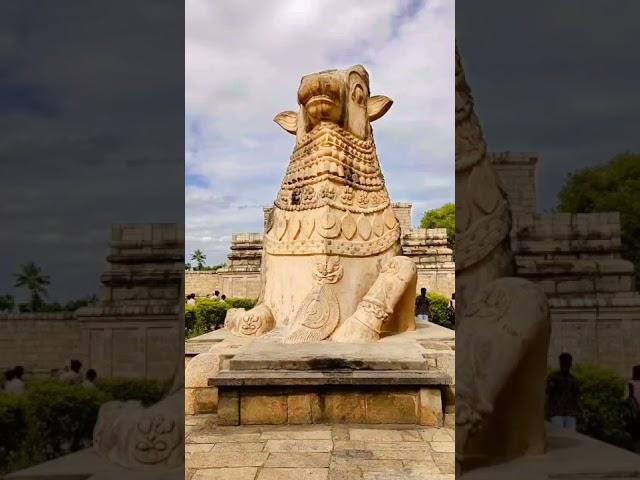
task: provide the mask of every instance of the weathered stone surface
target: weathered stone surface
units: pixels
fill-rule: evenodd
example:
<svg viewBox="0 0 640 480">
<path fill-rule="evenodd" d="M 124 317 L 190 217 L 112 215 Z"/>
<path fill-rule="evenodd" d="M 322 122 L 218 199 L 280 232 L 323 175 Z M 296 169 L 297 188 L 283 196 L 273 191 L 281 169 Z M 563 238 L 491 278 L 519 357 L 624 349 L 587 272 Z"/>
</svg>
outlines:
<svg viewBox="0 0 640 480">
<path fill-rule="evenodd" d="M 441 453 L 454 453 L 455 451 L 455 445 L 453 441 L 445 442 L 436 442 L 434 441 L 430 443 L 430 445 L 434 452 Z"/>
<path fill-rule="evenodd" d="M 192 478 L 192 480 L 254 480 L 257 473 L 257 468 L 253 467 L 239 467 L 237 468 L 227 468 L 205 469 L 201 469 L 196 472 Z"/>
<path fill-rule="evenodd" d="M 387 393 L 381 392 L 366 395 L 366 417 L 367 423 L 416 423 L 418 418 L 418 401 L 416 393 Z"/>
<path fill-rule="evenodd" d="M 327 480 L 328 476 L 328 469 L 324 468 L 263 468 L 258 475 L 257 480 Z"/>
<path fill-rule="evenodd" d="M 230 443 L 241 442 L 256 442 L 261 440 L 260 433 L 227 433 L 223 434 L 219 433 L 215 434 L 201 433 L 194 433 L 188 436 L 188 443 L 205 444 Z"/>
<path fill-rule="evenodd" d="M 213 449 L 211 450 L 214 455 L 221 451 L 227 451 L 250 452 L 259 452 L 263 450 L 266 442 L 225 442 L 223 443 L 219 443 L 214 445 Z"/>
<path fill-rule="evenodd" d="M 324 406 L 320 414 L 323 422 L 332 423 L 366 423 L 366 408 L 365 401 L 366 397 L 364 393 L 329 393 L 323 396 L 324 400 Z"/>
<path fill-rule="evenodd" d="M 313 423 L 312 408 L 312 404 L 318 401 L 316 394 L 304 393 L 287 395 L 287 402 L 288 416 L 287 420 L 289 424 L 306 424 Z"/>
<path fill-rule="evenodd" d="M 240 455 L 238 451 L 232 450 L 221 450 L 213 454 L 210 452 L 196 452 L 191 455 L 189 461 L 190 467 L 198 469 L 220 467 L 255 467 L 262 466 L 266 461 L 269 454 L 265 452 L 244 452 Z"/>
<path fill-rule="evenodd" d="M 436 465 L 441 473 L 446 473 L 451 474 L 455 473 L 455 466 L 454 455 L 450 453 L 445 453 L 433 452 L 431 455 Z"/>
<path fill-rule="evenodd" d="M 263 431 L 260 437 L 261 440 L 283 440 L 287 439 L 292 440 L 332 440 L 332 434 L 330 426 L 312 426 L 314 427 L 297 428 L 287 427 L 277 430 L 267 430 Z"/>
<path fill-rule="evenodd" d="M 213 444 L 207 444 L 192 443 L 185 445 L 185 454 L 187 455 L 196 452 L 207 452 L 212 450 L 214 446 Z"/>
<path fill-rule="evenodd" d="M 272 452 L 329 452 L 332 450 L 333 444 L 331 440 L 267 440 L 265 451 Z"/>
<path fill-rule="evenodd" d="M 432 459 L 425 445 L 423 448 L 419 450 L 390 449 L 378 450 L 372 450 L 373 459 L 383 459 L 406 460 L 411 460 L 426 461 Z"/>
<path fill-rule="evenodd" d="M 401 343 L 383 339 L 374 345 L 364 344 L 329 344 L 325 342 L 308 344 L 282 344 L 277 337 L 258 338 L 251 346 L 238 353 L 230 362 L 230 370 L 234 371 L 251 370 L 320 370 L 324 371 L 338 369 L 365 370 L 426 370 L 426 362 L 423 356 L 424 351 L 414 340 Z"/>
<path fill-rule="evenodd" d="M 205 388 L 185 388 L 185 415 L 193 415 L 203 413 L 214 413 L 217 409 L 218 398 L 217 389 L 210 387 Z"/>
<path fill-rule="evenodd" d="M 442 391 L 438 388 L 424 388 L 419 390 L 419 407 L 420 411 L 419 418 L 419 423 L 426 426 L 441 427 L 443 423 L 444 416 L 443 407 Z"/>
<path fill-rule="evenodd" d="M 286 467 L 293 468 L 325 468 L 329 467 L 331 454 L 328 452 L 274 452 L 269 455 L 264 467 L 275 467 L 282 468 Z"/>
<path fill-rule="evenodd" d="M 401 432 L 402 431 L 389 429 L 372 429 L 350 428 L 349 433 L 350 440 L 359 440 L 367 442 L 400 442 L 403 440 Z"/>
<path fill-rule="evenodd" d="M 218 416 L 218 425 L 238 425 L 240 422 L 240 399 L 238 391 L 224 390 L 226 391 L 219 391 L 218 400 L 218 408 L 217 412 Z"/>
<path fill-rule="evenodd" d="M 249 425 L 254 424 L 283 424 L 287 423 L 287 395 L 260 395 L 242 394 L 240 400 L 240 415 L 241 423 Z"/>
</svg>

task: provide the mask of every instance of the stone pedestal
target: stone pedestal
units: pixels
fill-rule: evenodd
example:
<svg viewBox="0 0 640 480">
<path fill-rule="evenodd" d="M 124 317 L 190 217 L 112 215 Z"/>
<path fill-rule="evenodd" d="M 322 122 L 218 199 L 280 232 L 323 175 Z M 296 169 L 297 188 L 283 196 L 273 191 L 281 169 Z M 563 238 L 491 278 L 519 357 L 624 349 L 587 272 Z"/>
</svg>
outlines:
<svg viewBox="0 0 640 480">
<path fill-rule="evenodd" d="M 254 340 L 225 361 L 226 365 L 209 380 L 209 386 L 218 390 L 218 425 L 292 424 L 335 423 L 398 424 L 417 424 L 438 427 L 443 425 L 447 414 L 454 414 L 453 396 L 454 371 L 453 332 L 433 324 L 415 331 L 387 337 L 375 344 L 340 344 L 324 342 L 300 345 L 281 344 L 278 333 Z"/>
</svg>

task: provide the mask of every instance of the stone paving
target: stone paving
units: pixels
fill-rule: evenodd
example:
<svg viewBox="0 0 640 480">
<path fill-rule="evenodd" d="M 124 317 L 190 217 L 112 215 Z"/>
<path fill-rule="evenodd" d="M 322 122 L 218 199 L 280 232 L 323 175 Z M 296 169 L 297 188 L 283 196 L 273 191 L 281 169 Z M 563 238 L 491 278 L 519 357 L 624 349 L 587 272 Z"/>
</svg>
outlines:
<svg viewBox="0 0 640 480">
<path fill-rule="evenodd" d="M 415 425 L 273 425 L 222 427 L 217 426 L 215 415 L 186 416 L 186 480 L 454 480 L 454 430 L 450 428 L 428 428 Z"/>
</svg>

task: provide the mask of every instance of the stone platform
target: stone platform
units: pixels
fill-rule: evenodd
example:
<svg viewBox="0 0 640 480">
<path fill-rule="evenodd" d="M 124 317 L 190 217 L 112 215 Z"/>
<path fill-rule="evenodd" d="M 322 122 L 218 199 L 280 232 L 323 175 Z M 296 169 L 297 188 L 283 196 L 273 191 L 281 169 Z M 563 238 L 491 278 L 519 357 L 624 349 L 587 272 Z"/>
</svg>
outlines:
<svg viewBox="0 0 640 480">
<path fill-rule="evenodd" d="M 5 480 L 109 480 L 113 479 L 128 480 L 182 480 L 185 475 L 184 471 L 186 467 L 181 467 L 165 471 L 161 469 L 151 470 L 131 470 L 110 462 L 91 448 L 83 450 L 4 476 Z"/>
<path fill-rule="evenodd" d="M 346 344 L 327 341 L 301 345 L 282 344 L 278 332 L 254 340 L 235 350 L 232 355 L 227 352 L 220 371 L 209 379 L 209 386 L 217 389 L 218 404 L 217 408 L 219 425 L 291 424 L 346 423 L 375 424 L 415 424 L 438 427 L 444 425 L 446 413 L 454 413 L 454 332 L 435 325 L 428 325 L 415 331 L 387 337 L 374 344 Z"/>
<path fill-rule="evenodd" d="M 187 416 L 185 459 L 187 467 L 185 479 L 190 480 L 443 480 L 454 480 L 454 430 L 450 428 L 434 428 L 411 425 L 272 425 L 225 427 L 218 426 L 215 415 Z"/>
<path fill-rule="evenodd" d="M 469 472 L 461 476 L 461 480 L 546 480 L 553 479 L 580 480 L 597 479 L 620 480 L 640 479 L 640 455 L 616 447 L 577 433 L 561 430 L 547 424 L 547 450 L 544 455 L 520 457 L 512 461 L 489 467 L 480 468 Z"/>
</svg>

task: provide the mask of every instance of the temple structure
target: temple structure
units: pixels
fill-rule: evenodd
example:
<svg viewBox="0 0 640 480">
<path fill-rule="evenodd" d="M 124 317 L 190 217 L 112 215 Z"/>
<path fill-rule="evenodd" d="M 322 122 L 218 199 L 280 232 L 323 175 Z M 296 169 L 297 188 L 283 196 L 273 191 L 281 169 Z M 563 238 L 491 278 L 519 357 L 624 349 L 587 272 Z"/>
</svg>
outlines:
<svg viewBox="0 0 640 480">
<path fill-rule="evenodd" d="M 578 214 L 537 212 L 536 185 L 535 179 L 538 155 L 534 153 L 500 152 L 489 156 L 502 181 L 511 205 L 513 214 L 512 243 L 516 261 L 517 275 L 537 283 L 548 297 L 553 326 L 549 354 L 550 365 L 555 365 L 560 352 L 571 352 L 575 362 L 596 365 L 612 369 L 625 378 L 630 378 L 633 366 L 640 364 L 640 345 L 636 339 L 640 337 L 640 294 L 635 287 L 634 265 L 621 256 L 621 224 L 618 212 Z"/>
</svg>

